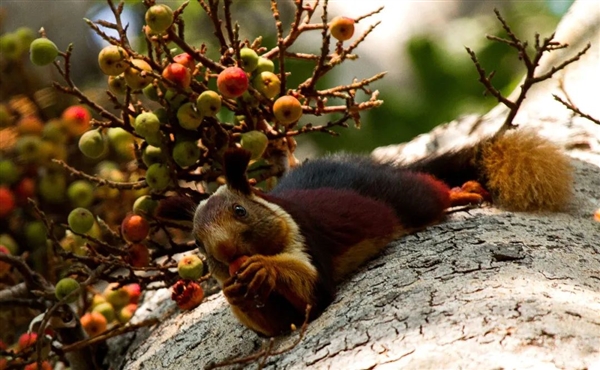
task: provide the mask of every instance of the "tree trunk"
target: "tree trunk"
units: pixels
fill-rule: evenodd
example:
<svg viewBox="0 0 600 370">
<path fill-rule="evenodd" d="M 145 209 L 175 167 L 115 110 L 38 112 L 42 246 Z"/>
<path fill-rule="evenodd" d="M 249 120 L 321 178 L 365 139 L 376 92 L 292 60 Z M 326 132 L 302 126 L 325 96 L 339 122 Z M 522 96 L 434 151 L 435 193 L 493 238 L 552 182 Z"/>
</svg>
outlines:
<svg viewBox="0 0 600 370">
<path fill-rule="evenodd" d="M 300 343 L 287 352 L 264 359 L 264 368 L 279 369 L 330 368 L 347 369 L 531 368 L 600 369 L 600 223 L 594 222 L 592 214 L 600 205 L 600 126 L 574 116 L 550 96 L 557 92 L 558 77 L 533 88 L 515 122 L 535 129 L 569 149 L 576 170 L 574 199 L 567 212 L 551 214 L 512 213 L 489 207 L 451 214 L 446 222 L 396 241 L 380 256 L 369 263 L 339 288 L 337 299 L 320 317 L 309 325 Z M 256 353 L 265 342 L 235 320 L 221 294 L 211 296 L 198 308 L 190 312 L 178 313 L 170 299 L 168 290 L 161 290 L 147 300 L 137 313 L 166 318 L 157 326 L 111 342 L 111 360 L 114 368 L 135 369 L 201 369 L 209 363 Z M 578 0 L 559 27 L 556 40 L 572 44 L 568 49 L 553 53 L 542 62 L 546 69 L 575 54 L 586 41 L 594 44 L 588 54 L 563 72 L 564 86 L 580 109 L 599 118 L 600 55 L 600 3 Z M 499 106 L 484 117 L 467 117 L 438 128 L 406 145 L 378 149 L 373 154 L 378 158 L 416 157 L 450 148 L 495 132 L 506 114 L 505 107 Z M 274 350 L 285 348 L 296 341 L 298 333 L 275 340 Z M 248 362 L 249 368 L 257 368 L 256 362 Z M 175 308 L 175 314 L 164 314 Z"/>
</svg>

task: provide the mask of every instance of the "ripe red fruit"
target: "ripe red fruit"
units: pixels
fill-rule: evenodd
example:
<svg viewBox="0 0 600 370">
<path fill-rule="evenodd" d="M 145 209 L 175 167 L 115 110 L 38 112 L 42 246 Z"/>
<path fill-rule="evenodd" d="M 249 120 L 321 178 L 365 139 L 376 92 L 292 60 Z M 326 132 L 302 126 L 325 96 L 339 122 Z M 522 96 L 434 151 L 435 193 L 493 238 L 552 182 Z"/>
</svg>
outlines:
<svg viewBox="0 0 600 370">
<path fill-rule="evenodd" d="M 143 244 L 138 243 L 131 245 L 128 249 L 128 253 L 126 259 L 125 257 L 127 263 L 134 267 L 147 267 L 150 263 L 150 253 L 148 248 Z"/>
<path fill-rule="evenodd" d="M 129 295 L 129 303 L 133 304 L 137 304 L 139 300 L 141 293 L 141 289 L 140 285 L 136 283 L 132 283 L 123 287 L 128 293 Z"/>
<path fill-rule="evenodd" d="M 22 350 L 31 346 L 34 345 L 36 341 L 38 336 L 36 332 L 33 332 L 29 333 L 25 333 L 20 336 L 18 340 L 18 349 L 22 351 Z"/>
<path fill-rule="evenodd" d="M 193 58 L 190 54 L 186 53 L 181 53 L 183 54 L 179 54 L 174 57 L 173 58 L 174 62 L 182 65 L 190 69 L 191 72 L 194 72 L 196 68 L 195 62 Z"/>
<path fill-rule="evenodd" d="M 13 192 L 8 188 L 0 185 L 0 218 L 6 217 L 15 209 L 16 205 L 15 198 Z"/>
<path fill-rule="evenodd" d="M 241 266 L 249 257 L 247 256 L 242 256 L 238 258 L 230 264 L 229 265 L 229 272 L 230 276 L 234 276 Z"/>
<path fill-rule="evenodd" d="M 25 177 L 18 183 L 15 189 L 15 193 L 18 203 L 23 204 L 27 204 L 27 198 L 31 198 L 35 196 L 36 189 L 35 185 L 35 181 L 31 178 Z"/>
<path fill-rule="evenodd" d="M 148 236 L 150 227 L 148 222 L 141 215 L 129 213 L 123 220 L 121 224 L 121 230 L 124 238 L 128 241 L 136 243 L 141 241 Z"/>
<path fill-rule="evenodd" d="M 228 67 L 222 71 L 219 75 L 217 79 L 217 86 L 220 93 L 226 98 L 236 98 L 242 95 L 247 89 L 249 84 L 249 80 L 247 75 L 245 71 L 238 67 Z"/>
<path fill-rule="evenodd" d="M 24 367 L 23 370 L 37 370 L 39 369 L 36 361 L 33 363 L 29 364 Z M 43 361 L 41 364 L 41 370 L 51 370 L 53 369 L 51 364 L 47 361 Z"/>
<path fill-rule="evenodd" d="M 81 317 L 80 321 L 84 329 L 91 338 L 98 335 L 107 330 L 107 321 L 105 317 L 101 313 L 97 312 L 88 312 Z"/>
<path fill-rule="evenodd" d="M 178 280 L 172 288 L 172 294 L 171 299 L 175 301 L 180 309 L 185 310 L 190 310 L 198 306 L 201 302 L 204 297 L 204 293 L 202 287 L 197 282 L 190 280 Z"/>
<path fill-rule="evenodd" d="M 67 108 L 62 114 L 62 118 L 67 122 L 67 126 L 71 132 L 75 135 L 80 135 L 89 129 L 90 125 L 90 121 L 92 117 L 88 109 L 80 105 L 75 105 Z"/>
<path fill-rule="evenodd" d="M 162 72 L 162 77 L 172 82 L 178 86 L 185 89 L 189 87 L 191 83 L 191 73 L 189 69 L 182 64 L 176 63 L 171 63 L 164 68 Z"/>
<path fill-rule="evenodd" d="M 276 119 L 282 124 L 289 124 L 294 122 L 298 120 L 302 115 L 302 108 L 300 102 L 295 97 L 288 95 L 281 97 L 277 99 L 273 105 L 273 113 Z"/>
<path fill-rule="evenodd" d="M 342 16 L 334 17 L 329 25 L 329 31 L 333 37 L 340 41 L 345 41 L 349 39 L 353 36 L 354 32 L 354 23 L 355 23 L 354 19 Z"/>
</svg>

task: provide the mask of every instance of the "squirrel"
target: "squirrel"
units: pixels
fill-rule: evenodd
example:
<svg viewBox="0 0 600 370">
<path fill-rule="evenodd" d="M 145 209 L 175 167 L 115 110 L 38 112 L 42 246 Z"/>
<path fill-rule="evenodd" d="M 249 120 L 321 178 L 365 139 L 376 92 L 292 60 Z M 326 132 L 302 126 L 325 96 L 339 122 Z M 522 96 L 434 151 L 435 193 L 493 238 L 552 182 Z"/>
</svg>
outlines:
<svg viewBox="0 0 600 370">
<path fill-rule="evenodd" d="M 225 185 L 197 205 L 188 198 L 168 197 L 160 204 L 159 217 L 193 221 L 193 235 L 206 257 L 209 270 L 219 283 L 232 311 L 241 323 L 261 335 L 271 337 L 290 332 L 291 324 L 300 325 L 304 322 L 307 304 L 311 306 L 309 320 L 315 319 L 333 301 L 337 284 L 367 261 L 375 257 L 393 240 L 442 221 L 449 207 L 491 201 L 506 210 L 523 211 L 559 211 L 567 205 L 572 192 L 572 169 L 568 157 L 554 145 L 531 132 L 513 131 L 498 137 L 492 137 L 465 148 L 403 164 L 379 163 L 367 157 L 355 155 L 338 155 L 307 161 L 287 173 L 270 192 L 263 192 L 251 187 L 246 174 L 251 154 L 241 148 L 228 150 L 224 156 Z M 242 256 L 245 260 L 231 277 L 228 267 Z"/>
</svg>

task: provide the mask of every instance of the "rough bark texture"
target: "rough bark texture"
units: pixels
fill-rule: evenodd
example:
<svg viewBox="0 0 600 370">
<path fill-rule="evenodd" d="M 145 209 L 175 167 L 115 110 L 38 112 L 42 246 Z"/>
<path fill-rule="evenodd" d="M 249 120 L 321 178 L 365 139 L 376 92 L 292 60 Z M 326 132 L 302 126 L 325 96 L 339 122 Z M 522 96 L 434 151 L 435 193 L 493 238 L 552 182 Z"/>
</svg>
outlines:
<svg viewBox="0 0 600 370">
<path fill-rule="evenodd" d="M 318 319 L 309 325 L 303 340 L 289 352 L 266 359 L 265 369 L 331 368 L 336 369 L 414 369 L 465 368 L 472 369 L 525 368 L 600 369 L 600 223 L 593 221 L 592 214 L 600 205 L 600 126 L 580 118 L 575 118 L 549 96 L 557 87 L 556 79 L 543 84 L 534 90 L 517 118 L 517 123 L 536 128 L 570 150 L 576 170 L 574 201 L 567 212 L 551 214 L 510 213 L 490 207 L 455 213 L 444 223 L 397 241 L 340 287 L 337 299 Z M 202 369 L 207 363 L 252 354 L 265 342 L 243 327 L 233 318 L 222 295 L 217 293 L 192 312 L 170 314 L 160 325 L 111 343 L 113 368 L 136 369 Z M 574 45 L 566 51 L 545 61 L 546 67 L 574 53 L 583 40 L 594 46 L 585 59 L 565 71 L 565 85 L 575 103 L 583 110 L 600 118 L 600 109 L 597 104 L 600 69 L 599 45 L 600 3 L 579 0 L 559 28 L 557 39 Z M 467 117 L 439 128 L 407 145 L 379 149 L 373 154 L 379 158 L 395 159 L 401 156 L 417 156 L 459 145 L 495 131 L 506 113 L 502 106 L 482 118 Z M 137 315 L 163 316 L 175 307 L 164 289 L 148 299 Z M 297 336 L 293 334 L 275 341 L 276 348 L 282 348 L 294 342 Z"/>
</svg>

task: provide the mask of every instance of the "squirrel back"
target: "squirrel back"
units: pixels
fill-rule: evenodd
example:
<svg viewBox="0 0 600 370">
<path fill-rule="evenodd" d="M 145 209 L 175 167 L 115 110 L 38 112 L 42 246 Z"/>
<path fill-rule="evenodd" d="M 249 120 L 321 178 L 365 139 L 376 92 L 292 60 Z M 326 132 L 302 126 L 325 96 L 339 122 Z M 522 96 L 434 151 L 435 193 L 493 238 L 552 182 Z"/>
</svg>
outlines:
<svg viewBox="0 0 600 370">
<path fill-rule="evenodd" d="M 307 305 L 312 306 L 311 318 L 318 316 L 334 298 L 336 284 L 366 261 L 374 257 L 394 239 L 443 220 L 448 207 L 491 199 L 505 209 L 531 211 L 554 211 L 564 208 L 570 198 L 572 177 L 569 160 L 558 148 L 532 133 L 515 131 L 496 138 L 487 139 L 469 147 L 397 166 L 387 163 L 378 163 L 367 157 L 349 155 L 328 157 L 308 161 L 286 175 L 270 193 L 263 193 L 251 187 L 246 176 L 250 155 L 240 148 L 227 151 L 224 162 L 227 184 L 197 206 L 186 200 L 168 199 L 161 204 L 158 215 L 193 220 L 193 234 L 206 257 L 210 271 L 219 282 L 234 313 L 243 324 L 263 335 L 272 336 L 289 331 L 290 324 L 300 325 L 304 320 L 304 311 Z M 231 267 L 239 265 L 236 273 Z"/>
</svg>

